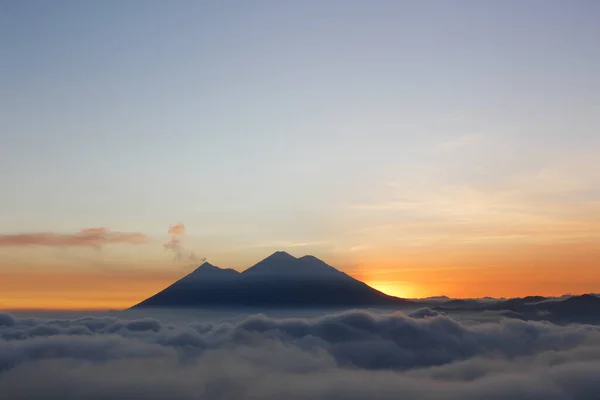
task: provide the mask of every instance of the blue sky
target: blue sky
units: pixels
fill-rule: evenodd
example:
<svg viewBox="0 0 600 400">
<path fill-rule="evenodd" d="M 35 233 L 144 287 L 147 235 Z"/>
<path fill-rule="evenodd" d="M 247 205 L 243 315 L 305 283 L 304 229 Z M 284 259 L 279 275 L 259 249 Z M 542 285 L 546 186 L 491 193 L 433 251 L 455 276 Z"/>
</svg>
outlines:
<svg viewBox="0 0 600 400">
<path fill-rule="evenodd" d="M 545 241 L 596 240 L 595 225 L 584 225 L 600 200 L 599 152 L 600 148 L 600 3 L 593 1 L 253 1 L 102 1 L 13 1 L 0 4 L 0 182 L 0 232 L 75 231 L 87 227 L 104 226 L 125 231 L 141 231 L 163 240 L 168 224 L 186 223 L 188 245 L 236 266 L 251 252 L 264 254 L 282 248 L 324 254 L 395 250 L 450 238 L 468 243 L 485 236 L 495 243 L 543 240 L 545 232 L 560 232 Z"/>
</svg>

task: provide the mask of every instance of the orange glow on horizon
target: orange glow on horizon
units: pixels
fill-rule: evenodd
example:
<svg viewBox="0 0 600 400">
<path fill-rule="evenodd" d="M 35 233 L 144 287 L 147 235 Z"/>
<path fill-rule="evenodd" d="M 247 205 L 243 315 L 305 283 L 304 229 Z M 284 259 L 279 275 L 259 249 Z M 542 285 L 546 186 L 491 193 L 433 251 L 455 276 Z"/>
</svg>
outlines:
<svg viewBox="0 0 600 400">
<path fill-rule="evenodd" d="M 593 242 L 542 246 L 514 246 L 509 249 L 492 247 L 463 249 L 452 248 L 422 249 L 393 253 L 373 250 L 374 258 L 367 254 L 357 255 L 352 259 L 353 263 L 325 255 L 321 257 L 327 263 L 387 294 L 407 298 L 418 298 L 443 295 L 456 298 L 477 297 L 520 297 L 530 295 L 556 296 L 571 293 L 576 294 L 600 292 L 600 246 Z M 163 289 L 191 271 L 193 267 L 181 267 L 159 268 L 157 263 L 139 261 L 134 268 L 125 262 L 113 268 L 104 269 L 91 266 L 48 264 L 48 259 L 30 257 L 21 264 L 13 264 L 0 269 L 0 310 L 32 309 L 73 310 L 93 310 L 126 309 Z M 228 267 L 227 263 L 215 261 L 216 266 Z"/>
<path fill-rule="evenodd" d="M 366 284 L 386 294 L 397 297 L 404 298 L 411 298 L 418 297 L 418 290 L 412 284 L 408 282 L 386 281 L 365 281 Z"/>
<path fill-rule="evenodd" d="M 0 310 L 24 310 L 28 309 L 43 310 L 104 310 L 113 309 L 120 310 L 128 308 L 163 289 L 190 271 L 174 270 L 133 270 L 129 271 L 117 270 L 99 270 L 77 271 L 63 269 L 55 271 L 37 271 L 30 273 L 20 271 L 0 272 Z"/>
</svg>

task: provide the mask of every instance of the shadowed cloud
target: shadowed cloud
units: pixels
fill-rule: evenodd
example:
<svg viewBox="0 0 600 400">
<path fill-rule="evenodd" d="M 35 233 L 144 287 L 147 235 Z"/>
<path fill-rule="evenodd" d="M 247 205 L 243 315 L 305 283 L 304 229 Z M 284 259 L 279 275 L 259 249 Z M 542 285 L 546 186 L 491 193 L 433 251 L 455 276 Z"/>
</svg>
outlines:
<svg viewBox="0 0 600 400">
<path fill-rule="evenodd" d="M 220 322 L 182 320 L 178 323 L 166 323 L 150 318 L 128 320 L 115 317 L 89 317 L 73 319 L 22 318 L 0 313 L 0 391 L 6 398 L 123 399 L 153 398 L 206 399 L 260 398 L 265 399 L 404 399 L 592 399 L 600 388 L 597 377 L 600 372 L 600 332 L 597 327 L 582 325 L 561 326 L 545 323 L 506 319 L 490 323 L 466 324 L 426 308 L 410 314 L 378 314 L 362 311 L 353 311 L 314 318 L 279 319 L 258 315 Z"/>
</svg>

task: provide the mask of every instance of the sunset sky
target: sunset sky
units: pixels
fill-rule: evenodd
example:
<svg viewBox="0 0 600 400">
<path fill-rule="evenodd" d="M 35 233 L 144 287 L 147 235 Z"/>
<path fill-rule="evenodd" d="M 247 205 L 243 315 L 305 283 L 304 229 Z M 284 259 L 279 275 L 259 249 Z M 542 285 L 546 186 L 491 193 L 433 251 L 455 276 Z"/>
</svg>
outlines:
<svg viewBox="0 0 600 400">
<path fill-rule="evenodd" d="M 130 307 L 194 269 L 204 256 L 215 265 L 243 270 L 280 249 L 299 257 L 309 253 L 385 292 L 404 297 L 444 295 L 457 297 L 551 295 L 600 291 L 600 1 L 410 1 L 392 0 L 266 1 L 110 1 L 20 1 L 0 2 L 0 309 L 38 308 L 99 309 Z"/>
</svg>

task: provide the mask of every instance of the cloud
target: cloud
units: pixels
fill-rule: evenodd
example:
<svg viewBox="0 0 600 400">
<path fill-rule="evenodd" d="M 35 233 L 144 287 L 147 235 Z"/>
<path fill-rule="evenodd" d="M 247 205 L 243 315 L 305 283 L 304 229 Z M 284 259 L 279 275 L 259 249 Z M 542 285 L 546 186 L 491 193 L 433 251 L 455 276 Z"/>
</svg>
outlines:
<svg viewBox="0 0 600 400">
<path fill-rule="evenodd" d="M 182 235 L 185 233 L 185 225 L 181 223 L 179 223 L 175 225 L 170 227 L 168 231 L 168 234 L 173 236 L 177 236 Z"/>
<path fill-rule="evenodd" d="M 435 150 L 436 153 L 448 153 L 460 150 L 474 145 L 481 142 L 484 138 L 484 136 L 480 134 L 465 134 L 465 135 L 454 137 L 454 138 L 439 145 Z"/>
<path fill-rule="evenodd" d="M 99 247 L 103 245 L 120 243 L 135 244 L 140 244 L 146 242 L 148 238 L 143 233 L 135 232 L 125 232 L 111 231 L 106 228 L 88 228 L 73 234 L 54 233 L 48 232 L 32 233 L 10 234 L 0 234 L 0 247 L 38 246 L 61 247 L 86 246 L 91 247 Z"/>
<path fill-rule="evenodd" d="M 265 241 L 254 243 L 252 243 L 235 248 L 236 251 L 240 251 L 250 249 L 277 249 L 275 250 L 290 248 L 297 248 L 308 247 L 323 246 L 328 244 L 328 242 L 323 240 L 315 241 L 282 241 Z"/>
<path fill-rule="evenodd" d="M 377 211 L 382 210 L 410 210 L 417 209 L 422 203 L 415 201 L 385 201 L 380 203 L 354 204 L 348 205 L 348 209 L 363 210 L 373 210 Z"/>
<path fill-rule="evenodd" d="M 276 319 L 258 315 L 227 322 L 192 322 L 173 324 L 149 318 L 129 320 L 113 317 L 90 317 L 75 319 L 56 319 L 21 318 L 4 314 L 0 319 L 9 323 L 0 326 L 0 391 L 6 398 L 119 399 L 157 398 L 200 399 L 249 398 L 274 399 L 420 399 L 592 399 L 600 389 L 600 327 L 580 325 L 558 326 L 549 323 L 529 322 L 507 319 L 492 323 L 467 324 L 425 309 L 410 316 L 400 313 L 386 314 L 352 311 L 309 319 Z"/>
</svg>

